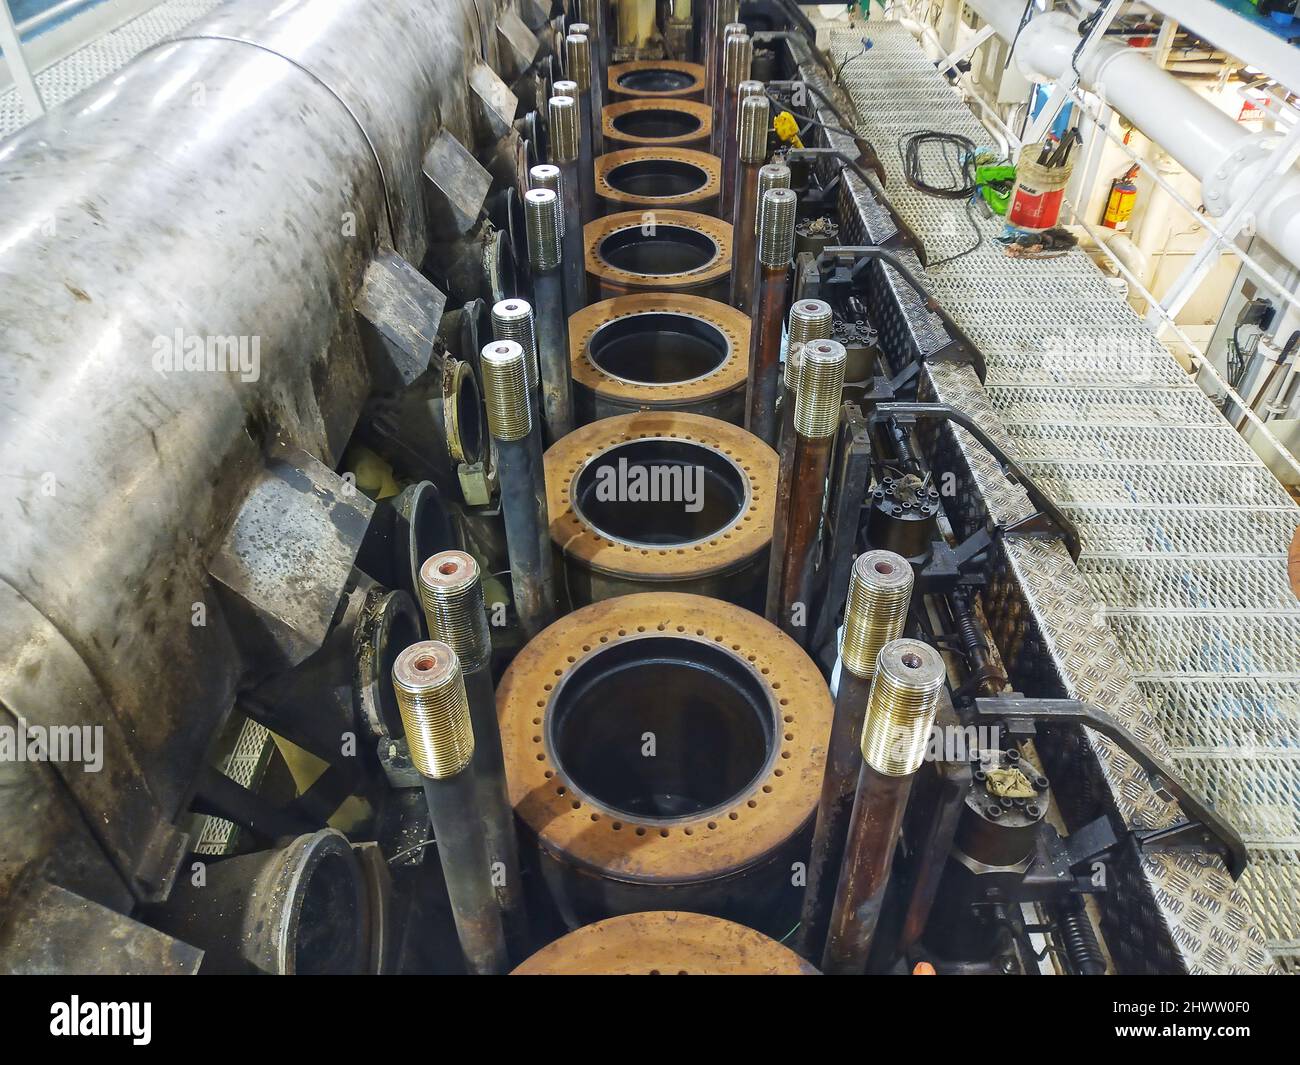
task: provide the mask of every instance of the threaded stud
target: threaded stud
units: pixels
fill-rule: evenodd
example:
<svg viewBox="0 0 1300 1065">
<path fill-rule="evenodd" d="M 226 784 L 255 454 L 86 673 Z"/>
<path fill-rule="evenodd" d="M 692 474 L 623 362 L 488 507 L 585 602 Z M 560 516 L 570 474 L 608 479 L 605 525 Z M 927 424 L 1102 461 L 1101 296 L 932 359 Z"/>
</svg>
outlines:
<svg viewBox="0 0 1300 1065">
<path fill-rule="evenodd" d="M 561 230 L 558 192 L 543 188 L 534 188 L 527 191 L 524 196 L 527 239 L 530 264 L 535 271 L 545 271 L 559 267 L 561 260 Z"/>
<path fill-rule="evenodd" d="M 483 348 L 480 363 L 489 430 L 492 436 L 501 441 L 522 440 L 532 429 L 531 406 L 529 400 L 527 375 L 523 349 L 518 343 L 511 341 L 496 341 Z"/>
<path fill-rule="evenodd" d="M 570 32 L 565 38 L 565 49 L 566 71 L 571 79 L 576 82 L 580 93 L 586 94 L 591 88 L 591 57 L 589 37 L 584 33 Z"/>
<path fill-rule="evenodd" d="M 866 711 L 861 743 L 864 760 L 880 774 L 896 777 L 912 775 L 922 764 L 946 675 L 942 658 L 932 646 L 917 640 L 898 639 L 885 644 L 880 651 Z"/>
<path fill-rule="evenodd" d="M 769 115 L 769 102 L 765 96 L 753 95 L 740 99 L 738 121 L 738 157 L 741 163 L 751 165 L 763 162 L 767 154 Z"/>
<path fill-rule="evenodd" d="M 463 671 L 487 667 L 491 656 L 491 643 L 479 567 L 475 559 L 465 551 L 449 550 L 435 554 L 424 561 L 419 572 L 419 596 L 431 637 L 448 645 L 457 655 Z"/>
<path fill-rule="evenodd" d="M 797 390 L 798 370 L 802 346 L 814 340 L 829 339 L 833 322 L 832 308 L 823 300 L 804 299 L 796 302 L 790 311 L 786 357 L 784 367 L 784 385 L 791 393 Z"/>
<path fill-rule="evenodd" d="M 823 439 L 834 435 L 838 427 L 841 405 L 847 353 L 843 345 L 832 340 L 817 340 L 803 346 L 798 367 L 794 413 L 794 426 L 797 433 L 806 439 Z"/>
<path fill-rule="evenodd" d="M 491 315 L 494 339 L 514 341 L 523 348 L 530 392 L 539 386 L 538 354 L 533 308 L 530 303 L 521 299 L 513 298 L 500 301 L 493 306 Z"/>
<path fill-rule="evenodd" d="M 565 95 L 551 97 L 548 103 L 548 116 L 550 139 L 551 162 L 559 164 L 577 161 L 579 151 L 580 135 L 577 104 L 574 97 Z"/>
<path fill-rule="evenodd" d="M 743 81 L 749 79 L 752 64 L 753 50 L 752 38 L 747 33 L 743 24 L 735 24 L 726 28 L 730 31 L 739 25 L 739 32 L 730 32 L 725 38 L 724 63 L 724 84 L 726 89 L 735 91 Z"/>
<path fill-rule="evenodd" d="M 788 267 L 792 259 L 797 196 L 792 189 L 769 189 L 760 201 L 758 235 L 758 257 L 762 266 L 772 268 Z"/>
<path fill-rule="evenodd" d="M 841 660 L 843 667 L 862 679 L 870 679 L 875 673 L 880 647 L 900 637 L 905 626 L 914 583 L 913 570 L 907 560 L 891 551 L 873 550 L 859 555 L 852 568 L 846 605 Z"/>
<path fill-rule="evenodd" d="M 422 776 L 437 780 L 455 776 L 469 766 L 474 750 L 474 739 L 470 721 L 468 701 L 460 663 L 455 652 L 446 643 L 430 640 L 414 644 L 402 651 L 393 666 L 392 678 L 412 762 Z"/>
</svg>

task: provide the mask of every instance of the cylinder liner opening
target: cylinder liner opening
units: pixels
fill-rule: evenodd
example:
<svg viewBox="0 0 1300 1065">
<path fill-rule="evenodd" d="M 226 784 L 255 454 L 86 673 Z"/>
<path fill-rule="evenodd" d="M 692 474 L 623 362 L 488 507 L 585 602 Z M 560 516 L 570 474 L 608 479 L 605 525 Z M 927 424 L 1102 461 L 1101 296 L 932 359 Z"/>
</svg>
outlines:
<svg viewBox="0 0 1300 1065">
<path fill-rule="evenodd" d="M 552 694 L 546 732 L 552 756 L 563 777 L 590 801 L 612 813 L 652 824 L 697 817 L 711 810 L 725 808 L 767 771 L 778 750 L 776 709 L 765 685 L 745 661 L 715 643 L 683 637 L 654 635 L 630 639 L 599 650 L 570 671 Z"/>
<path fill-rule="evenodd" d="M 696 83 L 696 79 L 688 72 L 663 68 L 644 68 L 625 72 L 618 77 L 617 82 L 619 87 L 630 92 L 653 93 L 661 93 L 676 92 L 689 89 Z"/>
<path fill-rule="evenodd" d="M 673 139 L 690 136 L 699 132 L 703 126 L 701 120 L 694 115 L 685 112 L 663 108 L 645 108 L 626 112 L 610 119 L 616 131 L 627 136 L 646 139 Z"/>
<path fill-rule="evenodd" d="M 719 251 L 717 244 L 705 233 L 684 226 L 662 223 L 654 226 L 652 232 L 646 233 L 638 226 L 623 228 L 610 233 L 599 242 L 599 254 L 604 261 L 614 268 L 635 274 L 661 277 L 697 271 L 707 266 L 717 258 Z"/>
<path fill-rule="evenodd" d="M 750 489 L 748 477 L 731 459 L 715 449 L 688 441 L 663 438 L 647 438 L 621 442 L 592 457 L 574 477 L 569 498 L 575 515 L 604 538 L 642 548 L 684 547 L 705 541 L 733 525 L 749 505 Z"/>
<path fill-rule="evenodd" d="M 666 158 L 648 158 L 623 163 L 610 169 L 605 175 L 606 182 L 616 191 L 631 196 L 646 198 L 664 198 L 684 196 L 700 191 L 708 184 L 709 176 L 705 170 L 692 163 Z"/>
<path fill-rule="evenodd" d="M 713 325 L 689 314 L 658 312 L 630 315 L 615 319 L 599 327 L 588 342 L 588 354 L 593 364 L 610 377 L 637 385 L 675 385 L 697 380 L 718 370 L 730 355 L 730 345 L 725 333 Z"/>
</svg>

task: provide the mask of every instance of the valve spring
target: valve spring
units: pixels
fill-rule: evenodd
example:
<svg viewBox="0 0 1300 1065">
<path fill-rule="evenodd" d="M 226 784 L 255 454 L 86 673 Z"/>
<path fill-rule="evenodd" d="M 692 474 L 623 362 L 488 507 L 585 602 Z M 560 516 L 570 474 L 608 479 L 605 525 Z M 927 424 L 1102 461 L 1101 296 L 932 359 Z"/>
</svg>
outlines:
<svg viewBox="0 0 1300 1065">
<path fill-rule="evenodd" d="M 1077 899 L 1064 903 L 1058 915 L 1058 929 L 1064 951 L 1079 975 L 1103 975 L 1106 971 L 1106 961 L 1092 924 L 1081 901 Z"/>
<path fill-rule="evenodd" d="M 865 761 L 878 772 L 887 776 L 908 776 L 915 772 L 923 761 L 946 675 L 942 658 L 932 646 L 916 640 L 896 639 L 884 645 L 880 651 L 868 701 L 861 741 L 861 750 Z"/>
<path fill-rule="evenodd" d="M 535 271 L 545 271 L 559 267 L 561 260 L 561 237 L 559 201 L 558 192 L 549 189 L 535 188 L 527 191 L 524 196 L 529 261 Z"/>
<path fill-rule="evenodd" d="M 847 354 L 843 345 L 831 340 L 816 340 L 803 346 L 798 365 L 798 377 L 795 390 L 794 427 L 799 435 L 808 439 L 823 439 L 834 435 L 838 427 Z"/>
<path fill-rule="evenodd" d="M 474 739 L 470 721 L 468 701 L 460 663 L 454 651 L 446 643 L 430 640 L 414 644 L 402 651 L 393 666 L 393 682 L 412 763 L 422 776 L 437 780 L 455 776 L 469 766 L 474 750 Z"/>
<path fill-rule="evenodd" d="M 492 317 L 494 339 L 513 341 L 520 345 L 524 352 L 530 392 L 539 387 L 538 352 L 535 330 L 535 320 L 532 306 L 526 301 L 514 298 L 497 302 L 492 308 Z"/>
<path fill-rule="evenodd" d="M 880 650 L 886 644 L 900 637 L 905 626 L 914 582 L 913 570 L 907 560 L 891 551 L 873 550 L 859 554 L 852 568 L 845 612 L 841 659 L 843 667 L 862 679 L 869 679 L 874 675 Z"/>
<path fill-rule="evenodd" d="M 481 357 L 481 370 L 489 430 L 494 437 L 503 441 L 519 440 L 527 436 L 532 428 L 527 376 L 523 349 L 518 343 L 511 341 L 497 341 L 483 347 Z"/>
<path fill-rule="evenodd" d="M 490 662 L 491 643 L 479 566 L 472 556 L 461 550 L 449 550 L 435 554 L 424 561 L 419 572 L 419 596 L 431 637 L 449 645 L 458 657 L 463 670 L 472 670 L 484 667 Z"/>
</svg>

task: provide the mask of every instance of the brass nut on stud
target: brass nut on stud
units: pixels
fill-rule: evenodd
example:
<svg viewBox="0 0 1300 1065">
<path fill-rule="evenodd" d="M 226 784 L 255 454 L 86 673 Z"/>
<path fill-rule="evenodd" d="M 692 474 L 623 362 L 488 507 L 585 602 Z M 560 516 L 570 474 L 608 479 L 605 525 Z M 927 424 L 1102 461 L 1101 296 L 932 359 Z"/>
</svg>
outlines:
<svg viewBox="0 0 1300 1065">
<path fill-rule="evenodd" d="M 470 722 L 468 702 L 459 660 L 453 650 L 446 643 L 431 640 L 413 644 L 399 654 L 393 668 L 393 681 L 412 763 L 423 777 L 438 780 L 455 776 L 468 766 L 474 751 L 474 739 Z"/>
</svg>

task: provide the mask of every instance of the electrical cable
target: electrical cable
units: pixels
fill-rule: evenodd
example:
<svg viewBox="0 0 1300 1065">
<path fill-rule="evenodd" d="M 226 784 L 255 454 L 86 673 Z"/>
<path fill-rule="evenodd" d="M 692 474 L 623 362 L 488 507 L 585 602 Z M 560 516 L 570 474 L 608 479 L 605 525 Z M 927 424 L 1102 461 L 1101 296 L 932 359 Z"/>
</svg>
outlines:
<svg viewBox="0 0 1300 1065">
<path fill-rule="evenodd" d="M 978 149 L 973 141 L 962 135 L 932 130 L 917 130 L 900 137 L 898 144 L 903 163 L 905 179 L 910 186 L 927 195 L 946 200 L 963 201 L 968 224 L 975 240 L 970 246 L 942 259 L 927 261 L 927 267 L 932 268 L 952 262 L 978 250 L 983 244 L 983 234 L 972 212 L 973 198 L 978 194 L 979 186 L 975 176 L 975 155 Z M 949 182 L 944 185 L 934 184 L 923 177 L 922 150 L 928 146 L 937 146 L 948 171 Z"/>
</svg>

